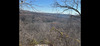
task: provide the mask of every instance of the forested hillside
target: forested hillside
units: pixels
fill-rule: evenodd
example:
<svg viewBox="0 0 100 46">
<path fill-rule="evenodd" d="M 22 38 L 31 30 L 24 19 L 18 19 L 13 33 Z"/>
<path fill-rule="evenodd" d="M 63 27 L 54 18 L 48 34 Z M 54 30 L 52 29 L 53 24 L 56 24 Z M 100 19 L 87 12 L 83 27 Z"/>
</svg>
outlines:
<svg viewBox="0 0 100 46">
<path fill-rule="evenodd" d="M 19 37 L 20 35 L 19 40 L 20 46 L 34 46 L 36 44 L 40 44 L 44 43 L 45 44 L 49 44 L 55 46 L 81 46 L 81 37 L 80 39 L 81 35 L 80 37 L 81 31 L 81 20 L 80 22 L 81 17 L 76 15 L 77 16 L 65 14 L 58 14 L 54 13 L 56 14 L 51 13 L 53 14 L 49 13 L 41 13 L 33 12 L 22 10 L 21 9 L 19 16 L 20 25 L 19 23 L 20 27 L 19 28 Z"/>
</svg>

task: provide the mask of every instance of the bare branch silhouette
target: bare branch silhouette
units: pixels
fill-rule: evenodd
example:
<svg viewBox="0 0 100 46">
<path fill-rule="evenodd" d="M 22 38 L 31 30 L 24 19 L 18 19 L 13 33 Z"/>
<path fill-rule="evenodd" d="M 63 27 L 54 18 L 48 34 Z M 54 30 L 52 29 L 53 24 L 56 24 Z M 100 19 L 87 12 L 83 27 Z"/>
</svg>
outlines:
<svg viewBox="0 0 100 46">
<path fill-rule="evenodd" d="M 37 5 L 33 3 L 36 1 L 34 0 L 19 0 L 19 9 L 24 9 L 25 7 L 33 10 L 34 11 L 40 11 L 35 8 L 36 7 L 42 7 Z M 27 2 L 28 1 L 30 2 Z"/>
<path fill-rule="evenodd" d="M 65 1 L 61 1 L 65 4 L 60 4 L 60 3 L 56 1 L 54 4 L 54 7 L 66 8 L 68 9 L 63 10 L 63 12 L 67 10 L 71 9 L 75 11 L 81 16 L 81 14 L 78 9 L 79 8 L 81 8 L 79 6 L 80 0 L 73 0 L 71 1 L 67 0 L 63 0 Z"/>
</svg>

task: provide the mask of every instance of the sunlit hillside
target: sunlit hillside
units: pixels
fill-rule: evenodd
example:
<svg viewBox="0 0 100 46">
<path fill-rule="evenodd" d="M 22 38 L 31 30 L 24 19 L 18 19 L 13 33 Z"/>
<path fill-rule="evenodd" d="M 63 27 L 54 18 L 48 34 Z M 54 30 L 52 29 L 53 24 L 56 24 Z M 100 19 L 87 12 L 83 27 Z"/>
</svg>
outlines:
<svg viewBox="0 0 100 46">
<path fill-rule="evenodd" d="M 37 44 L 47 44 L 51 46 L 81 46 L 81 35 L 80 37 L 81 31 L 81 17 L 76 15 L 74 16 L 75 15 L 63 14 L 49 13 L 43 13 L 33 12 L 22 10 L 21 12 L 20 10 L 19 17 L 20 17 L 19 20 L 20 21 L 19 26 L 20 26 L 19 29 L 19 37 L 20 35 L 19 40 L 19 42 L 20 46 L 33 46 Z"/>
</svg>

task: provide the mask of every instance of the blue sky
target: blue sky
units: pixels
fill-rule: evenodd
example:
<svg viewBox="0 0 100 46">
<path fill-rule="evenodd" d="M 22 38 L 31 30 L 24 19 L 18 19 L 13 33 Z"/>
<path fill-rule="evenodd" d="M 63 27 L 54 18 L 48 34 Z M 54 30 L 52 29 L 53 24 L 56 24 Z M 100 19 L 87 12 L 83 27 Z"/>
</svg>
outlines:
<svg viewBox="0 0 100 46">
<path fill-rule="evenodd" d="M 52 13 L 60 13 L 65 9 L 61 8 L 53 8 L 52 6 L 55 0 L 36 0 L 33 2 L 32 3 L 39 6 L 33 6 L 38 10 L 40 10 L 35 12 L 39 12 Z M 67 10 L 69 11 L 65 11 L 64 14 L 69 14 L 69 13 L 73 14 L 77 14 L 78 13 L 72 10 Z M 26 10 L 35 11 L 29 8 L 25 8 L 25 10 Z M 59 1 L 61 0 L 56 0 L 61 4 L 63 4 Z M 25 1 L 27 2 L 31 1 L 29 0 Z M 80 9 L 77 10 L 82 11 Z M 72 11 L 72 12 L 71 13 L 71 11 Z"/>
</svg>

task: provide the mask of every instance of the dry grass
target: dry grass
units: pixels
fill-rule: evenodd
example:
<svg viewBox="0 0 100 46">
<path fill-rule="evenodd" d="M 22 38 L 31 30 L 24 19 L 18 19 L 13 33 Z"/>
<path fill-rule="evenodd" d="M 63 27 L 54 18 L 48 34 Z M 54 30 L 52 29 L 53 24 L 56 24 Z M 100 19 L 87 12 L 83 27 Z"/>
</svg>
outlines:
<svg viewBox="0 0 100 46">
<path fill-rule="evenodd" d="M 21 44 L 21 46 L 31 46 L 35 44 L 45 43 L 46 44 L 51 44 L 55 46 L 81 46 L 81 37 L 80 39 L 81 35 L 81 26 L 80 21 L 81 23 L 80 18 L 79 16 L 79 18 L 75 17 L 71 18 L 58 18 L 51 15 L 52 16 L 46 16 L 46 14 L 42 14 L 42 15 L 38 13 L 36 15 L 35 13 L 31 15 L 24 15 L 20 16 L 20 20 L 19 18 L 20 22 L 20 33 L 19 31 L 20 38 L 19 39 L 21 40 L 19 40 Z M 59 31 L 54 31 L 57 30 Z M 38 18 L 40 19 L 37 19 Z"/>
</svg>

